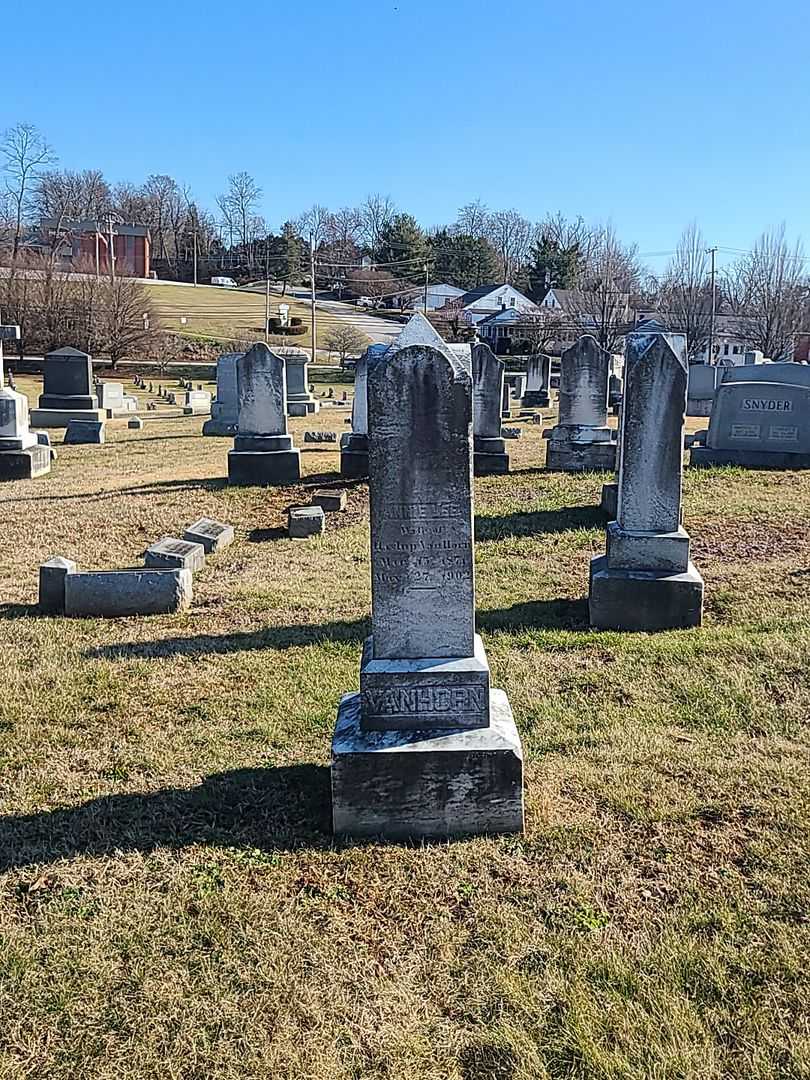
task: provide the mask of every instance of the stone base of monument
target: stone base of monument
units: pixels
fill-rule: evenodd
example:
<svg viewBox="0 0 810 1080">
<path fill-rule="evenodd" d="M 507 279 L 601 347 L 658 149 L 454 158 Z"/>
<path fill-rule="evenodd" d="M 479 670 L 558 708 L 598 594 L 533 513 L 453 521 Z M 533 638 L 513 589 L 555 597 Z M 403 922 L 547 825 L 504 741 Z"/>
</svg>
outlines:
<svg viewBox="0 0 810 1080">
<path fill-rule="evenodd" d="M 362 700 L 361 724 L 364 730 L 457 729 L 485 728 L 489 722 L 490 675 L 488 662 L 481 638 L 476 634 L 474 638 L 474 655 L 466 657 L 420 658 L 407 659 L 375 658 L 372 635 L 365 640 L 360 669 L 360 688 Z"/>
<path fill-rule="evenodd" d="M 611 482 L 603 485 L 600 504 L 601 509 L 607 516 L 609 521 L 615 520 L 618 513 L 618 482 Z"/>
<path fill-rule="evenodd" d="M 585 471 L 615 471 L 617 445 L 616 438 L 616 431 L 608 427 L 593 427 L 582 425 L 557 425 L 550 431 L 547 453 L 546 468 L 552 471 L 580 472 Z"/>
<path fill-rule="evenodd" d="M 360 693 L 344 694 L 340 705 L 332 745 L 331 768 L 333 831 L 339 836 L 393 840 L 418 839 L 445 839 L 485 834 L 521 833 L 524 829 L 522 748 L 509 702 L 503 690 L 490 690 L 490 726 L 468 730 L 434 731 L 364 731 L 360 725 Z"/>
<path fill-rule="evenodd" d="M 288 401 L 287 406 L 287 414 L 291 417 L 304 417 L 318 412 L 320 408 L 320 403 L 314 400 L 298 401 Z"/>
<path fill-rule="evenodd" d="M 758 451 L 745 449 L 727 450 L 693 446 L 691 449 L 690 464 L 695 467 L 708 467 L 718 465 L 733 465 L 755 469 L 801 470 L 810 468 L 810 454 L 781 451 Z"/>
<path fill-rule="evenodd" d="M 238 432 L 238 426 L 236 422 L 230 423 L 220 418 L 216 418 L 212 417 L 204 422 L 202 429 L 202 435 L 207 436 L 227 436 L 234 437 Z"/>
<path fill-rule="evenodd" d="M 0 450 L 0 481 L 23 479 L 32 479 L 48 474 L 51 468 L 51 450 L 49 445 L 38 443 L 32 446 L 21 449 Z"/>
<path fill-rule="evenodd" d="M 594 629 L 637 631 L 653 631 L 701 626 L 703 603 L 704 580 L 690 560 L 685 571 L 674 573 L 608 567 L 608 556 L 598 556 L 591 560 L 589 598 L 590 624 Z"/>
<path fill-rule="evenodd" d="M 474 436 L 474 476 L 480 476 L 498 474 L 505 474 L 509 472 L 509 456 L 505 451 L 505 439 L 494 437 L 482 437 Z"/>
<path fill-rule="evenodd" d="M 32 427 L 55 428 L 67 428 L 71 420 L 80 420 L 103 421 L 105 417 L 105 410 L 99 409 L 66 409 L 36 408 L 30 412 L 29 421 Z"/>
<path fill-rule="evenodd" d="M 300 480 L 300 452 L 292 445 L 292 437 L 288 435 L 264 436 L 236 436 L 233 448 L 228 455 L 228 481 L 230 485 L 249 486 L 283 486 L 296 483 Z"/>
<path fill-rule="evenodd" d="M 527 408 L 536 407 L 549 407 L 550 403 L 550 397 L 548 392 L 543 390 L 527 390 L 524 394 L 522 401 L 522 405 Z"/>
<path fill-rule="evenodd" d="M 360 479 L 369 477 L 369 447 L 367 434 L 347 433 L 340 437 L 340 469 L 341 477 L 345 479 Z"/>
<path fill-rule="evenodd" d="M 585 443 L 557 440 L 552 437 L 549 441 L 547 452 L 546 468 L 551 471 L 576 472 L 601 471 L 615 471 L 617 446 L 616 442 L 610 441 Z"/>
</svg>

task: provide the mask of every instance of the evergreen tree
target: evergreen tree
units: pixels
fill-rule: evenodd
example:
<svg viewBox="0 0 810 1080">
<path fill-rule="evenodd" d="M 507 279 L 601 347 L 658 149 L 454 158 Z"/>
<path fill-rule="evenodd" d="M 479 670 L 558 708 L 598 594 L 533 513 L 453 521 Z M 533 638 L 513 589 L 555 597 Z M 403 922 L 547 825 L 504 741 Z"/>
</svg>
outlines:
<svg viewBox="0 0 810 1080">
<path fill-rule="evenodd" d="M 539 300 L 551 286 L 566 289 L 575 288 L 584 260 L 578 242 L 566 247 L 544 233 L 539 238 L 532 247 L 526 283 L 531 299 Z"/>
<path fill-rule="evenodd" d="M 430 237 L 430 246 L 433 258 L 432 278 L 438 282 L 446 282 L 467 290 L 489 283 L 496 283 L 498 271 L 497 256 L 489 242 L 484 237 L 476 237 L 462 233 L 451 233 L 441 228 Z"/>
<path fill-rule="evenodd" d="M 391 271 L 396 277 L 422 279 L 423 266 L 428 256 L 428 244 L 424 233 L 416 221 L 410 214 L 396 214 L 380 231 L 379 246 L 375 261 L 381 264 L 398 264 L 390 266 Z"/>
</svg>

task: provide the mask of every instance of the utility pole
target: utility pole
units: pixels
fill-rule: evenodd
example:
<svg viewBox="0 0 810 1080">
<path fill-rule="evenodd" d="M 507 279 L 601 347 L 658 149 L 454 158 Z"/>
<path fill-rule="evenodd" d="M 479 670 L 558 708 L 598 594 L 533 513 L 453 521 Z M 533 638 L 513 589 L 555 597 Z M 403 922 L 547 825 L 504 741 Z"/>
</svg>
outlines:
<svg viewBox="0 0 810 1080">
<path fill-rule="evenodd" d="M 426 262 L 423 268 L 425 273 L 424 296 L 424 313 L 427 317 L 428 305 L 428 290 L 429 284 L 428 269 L 428 265 Z"/>
<path fill-rule="evenodd" d="M 115 280 L 115 268 L 114 264 L 115 260 L 114 250 L 113 215 L 109 213 L 108 218 L 108 250 L 110 277 L 111 282 L 114 286 Z"/>
<path fill-rule="evenodd" d="M 316 360 L 316 339 L 317 327 L 315 297 L 315 256 L 314 235 L 311 231 L 310 236 L 310 262 L 311 284 L 311 310 L 312 332 L 311 363 L 315 364 Z"/>
<path fill-rule="evenodd" d="M 269 343 L 269 325 L 270 303 L 269 257 L 269 236 L 265 237 L 265 272 L 266 276 L 265 299 L 265 341 Z"/>
<path fill-rule="evenodd" d="M 98 219 L 96 219 L 95 242 L 95 271 L 97 280 L 100 276 L 100 232 Z"/>
<path fill-rule="evenodd" d="M 197 226 L 197 219 L 196 212 L 192 212 L 193 234 L 193 281 L 195 288 L 198 283 L 198 249 Z"/>
<path fill-rule="evenodd" d="M 717 247 L 713 247 L 706 250 L 711 256 L 711 295 L 710 326 L 708 348 L 708 364 L 714 363 L 713 348 L 715 333 L 716 307 L 716 257 Z"/>
</svg>

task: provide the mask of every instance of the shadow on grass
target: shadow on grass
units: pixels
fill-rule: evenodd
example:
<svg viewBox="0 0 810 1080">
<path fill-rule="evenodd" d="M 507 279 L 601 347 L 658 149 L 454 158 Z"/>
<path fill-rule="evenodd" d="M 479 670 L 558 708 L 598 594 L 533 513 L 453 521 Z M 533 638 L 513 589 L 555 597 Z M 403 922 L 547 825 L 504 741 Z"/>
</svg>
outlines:
<svg viewBox="0 0 810 1080">
<path fill-rule="evenodd" d="M 16 619 L 36 617 L 42 614 L 39 608 L 38 604 L 18 604 L 8 603 L 0 605 L 0 620 L 12 620 Z"/>
<path fill-rule="evenodd" d="M 477 613 L 476 621 L 478 628 L 488 631 L 515 630 L 530 628 L 541 629 L 584 630 L 590 629 L 588 598 L 572 600 L 568 598 L 558 598 L 551 600 L 542 600 L 520 603 L 507 608 L 484 610 Z"/>
<path fill-rule="evenodd" d="M 97 501 L 115 496 L 153 494 L 160 493 L 166 490 L 193 490 L 220 491 L 229 485 L 226 477 L 196 479 L 192 478 L 175 480 L 158 481 L 140 486 L 113 489 L 97 492 L 83 492 L 67 495 L 45 495 L 22 499 L 0 500 L 0 505 L 4 502 L 35 503 L 43 503 L 80 500 L 86 502 Z"/>
<path fill-rule="evenodd" d="M 273 527 L 271 528 L 257 528 L 252 530 L 247 536 L 248 542 L 258 543 L 288 538 L 288 531 L 282 527 Z"/>
<path fill-rule="evenodd" d="M 160 847 L 179 848 L 194 844 L 217 845 L 269 852 L 328 847 L 331 842 L 329 768 L 307 764 L 291 766 L 242 769 L 211 775 L 193 789 L 168 789 L 148 794 L 124 794 L 101 797 L 75 807 L 27 815 L 0 817 L 0 871 L 79 855 L 100 856 L 122 851 L 150 851 Z"/>
<path fill-rule="evenodd" d="M 84 653 L 85 658 L 120 659 L 163 659 L 181 656 L 195 656 L 244 652 L 266 649 L 285 649 L 319 644 L 325 641 L 348 642 L 362 642 L 370 632 L 370 619 L 351 620 L 315 625 L 268 627 L 256 631 L 221 635 L 202 635 L 180 638 L 169 638 L 148 642 L 119 643 L 90 649 Z"/>
<path fill-rule="evenodd" d="M 597 504 L 588 506 L 567 507 L 556 510 L 547 510 L 496 516 L 477 515 L 475 519 L 475 541 L 497 540 L 512 536 L 523 536 L 558 533 L 583 529 L 604 528 L 605 514 Z"/>
</svg>

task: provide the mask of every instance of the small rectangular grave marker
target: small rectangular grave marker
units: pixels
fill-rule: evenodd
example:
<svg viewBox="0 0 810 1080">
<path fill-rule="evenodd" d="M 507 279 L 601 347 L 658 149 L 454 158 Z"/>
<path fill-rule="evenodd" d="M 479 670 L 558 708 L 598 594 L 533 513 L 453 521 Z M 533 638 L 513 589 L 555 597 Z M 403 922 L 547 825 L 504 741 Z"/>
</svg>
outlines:
<svg viewBox="0 0 810 1080">
<path fill-rule="evenodd" d="M 235 536 L 233 527 L 207 518 L 201 518 L 186 529 L 183 534 L 183 539 L 201 544 L 206 554 L 222 550 L 233 543 Z"/>
</svg>

